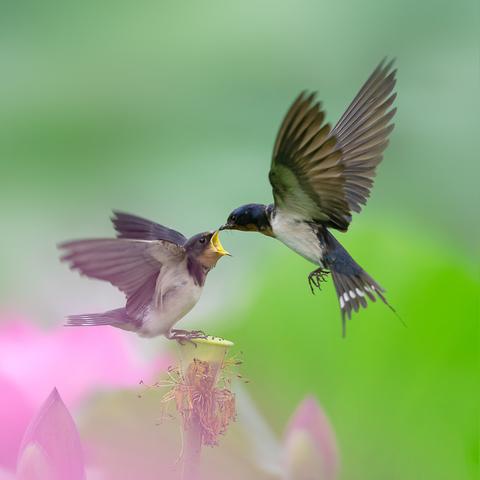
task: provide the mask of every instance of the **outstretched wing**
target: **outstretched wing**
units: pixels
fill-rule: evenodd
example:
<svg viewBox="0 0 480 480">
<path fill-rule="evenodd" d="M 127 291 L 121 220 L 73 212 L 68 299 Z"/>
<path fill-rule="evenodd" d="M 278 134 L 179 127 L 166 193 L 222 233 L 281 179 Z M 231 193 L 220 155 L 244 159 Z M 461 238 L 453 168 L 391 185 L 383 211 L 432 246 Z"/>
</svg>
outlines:
<svg viewBox="0 0 480 480">
<path fill-rule="evenodd" d="M 91 239 L 63 243 L 58 247 L 65 252 L 61 259 L 69 264 L 71 269 L 77 270 L 82 274 L 92 278 L 107 281 L 118 288 L 126 295 L 127 301 L 126 308 L 128 315 L 134 318 L 142 318 L 146 308 L 151 304 L 160 270 L 169 264 L 181 261 L 185 255 L 185 251 L 183 247 L 164 241 L 151 241 L 124 239 Z"/>
<path fill-rule="evenodd" d="M 288 112 L 279 131 L 275 145 L 269 178 L 272 185 L 275 204 L 278 208 L 298 214 L 305 218 L 344 228 L 349 224 L 344 221 L 349 212 L 343 189 L 344 181 L 343 175 L 344 167 L 341 161 L 341 154 L 336 147 L 336 139 L 330 136 L 330 125 L 324 123 L 325 115 L 319 102 L 315 102 L 315 94 L 306 95 L 304 91 L 295 101 Z"/>
<path fill-rule="evenodd" d="M 114 215 L 111 220 L 117 233 L 118 238 L 140 239 L 147 240 L 164 240 L 179 245 L 184 245 L 187 240 L 185 236 L 179 232 L 154 222 L 138 216 L 118 211 L 113 211 Z"/>
<path fill-rule="evenodd" d="M 393 60 L 385 66 L 383 60 L 368 79 L 333 129 L 331 135 L 337 140 L 337 147 L 342 153 L 342 162 L 345 167 L 343 174 L 345 180 L 344 189 L 348 205 L 351 211 L 359 212 L 368 199 L 376 172 L 376 168 L 382 160 L 382 154 L 388 144 L 388 137 L 395 125 L 390 123 L 396 112 L 396 108 L 391 108 L 396 97 L 396 93 L 392 93 L 396 83 L 396 70 L 391 71 L 393 64 Z"/>
<path fill-rule="evenodd" d="M 392 64 L 385 65 L 383 61 L 371 75 L 333 130 L 324 120 L 325 114 L 319 102 L 315 102 L 315 94 L 307 95 L 304 91 L 293 103 L 283 121 L 276 139 L 269 176 L 276 206 L 284 210 L 344 231 L 348 229 L 352 211 L 360 211 L 360 205 L 365 203 L 369 195 L 376 169 L 382 158 L 382 153 L 388 143 L 387 138 L 393 127 L 389 123 L 396 110 L 389 110 L 395 98 L 392 92 L 395 82 L 395 71 L 390 72 Z"/>
</svg>

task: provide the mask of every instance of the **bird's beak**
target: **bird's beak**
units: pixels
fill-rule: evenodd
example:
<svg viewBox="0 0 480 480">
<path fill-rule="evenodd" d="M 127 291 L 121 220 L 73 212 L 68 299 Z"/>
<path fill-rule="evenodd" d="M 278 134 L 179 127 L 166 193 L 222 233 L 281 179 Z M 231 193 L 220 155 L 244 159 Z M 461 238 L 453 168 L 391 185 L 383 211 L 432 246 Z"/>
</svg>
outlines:
<svg viewBox="0 0 480 480">
<path fill-rule="evenodd" d="M 220 231 L 229 229 L 232 227 L 227 223 L 223 225 L 218 229 Z"/>
<path fill-rule="evenodd" d="M 210 242 L 214 250 L 217 254 L 221 256 L 225 256 L 226 255 L 231 256 L 231 254 L 223 248 L 219 238 L 219 230 L 216 230 L 211 238 Z"/>
</svg>

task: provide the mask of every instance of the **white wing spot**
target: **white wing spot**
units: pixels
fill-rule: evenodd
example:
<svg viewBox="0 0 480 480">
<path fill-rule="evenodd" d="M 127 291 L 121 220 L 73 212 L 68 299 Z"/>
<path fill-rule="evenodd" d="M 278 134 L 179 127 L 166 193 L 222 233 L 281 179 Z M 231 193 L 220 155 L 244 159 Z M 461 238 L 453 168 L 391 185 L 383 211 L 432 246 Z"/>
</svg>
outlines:
<svg viewBox="0 0 480 480">
<path fill-rule="evenodd" d="M 371 285 L 371 288 L 374 292 L 375 290 L 375 286 L 373 285 Z"/>
<path fill-rule="evenodd" d="M 363 297 L 364 297 L 365 294 L 358 288 L 356 288 L 356 292 L 358 296 Z"/>
<path fill-rule="evenodd" d="M 347 292 L 344 292 L 343 297 L 345 302 L 348 302 L 350 299 Z"/>
<path fill-rule="evenodd" d="M 345 303 L 342 297 L 339 298 L 340 302 L 340 306 L 342 310 L 343 309 L 345 305 Z"/>
<path fill-rule="evenodd" d="M 353 300 L 356 296 L 356 295 L 354 291 L 352 290 L 350 290 L 349 293 L 350 296 Z"/>
</svg>

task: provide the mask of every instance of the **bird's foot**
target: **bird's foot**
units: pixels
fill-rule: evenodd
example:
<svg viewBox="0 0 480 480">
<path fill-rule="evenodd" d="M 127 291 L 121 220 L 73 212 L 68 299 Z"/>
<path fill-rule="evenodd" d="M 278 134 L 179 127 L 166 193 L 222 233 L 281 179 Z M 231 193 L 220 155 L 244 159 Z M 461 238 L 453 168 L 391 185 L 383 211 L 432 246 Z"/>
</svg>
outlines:
<svg viewBox="0 0 480 480">
<path fill-rule="evenodd" d="M 321 290 L 321 286 L 320 284 L 327 281 L 328 273 L 329 275 L 330 271 L 320 268 L 309 274 L 308 279 L 309 285 L 313 295 L 315 292 L 314 287 L 315 287 Z"/>
<path fill-rule="evenodd" d="M 192 331 L 177 329 L 172 329 L 166 337 L 171 340 L 175 340 L 183 346 L 186 342 L 190 342 L 197 346 L 193 340 L 200 338 L 206 339 L 207 335 L 203 331 L 199 330 L 192 330 Z"/>
</svg>

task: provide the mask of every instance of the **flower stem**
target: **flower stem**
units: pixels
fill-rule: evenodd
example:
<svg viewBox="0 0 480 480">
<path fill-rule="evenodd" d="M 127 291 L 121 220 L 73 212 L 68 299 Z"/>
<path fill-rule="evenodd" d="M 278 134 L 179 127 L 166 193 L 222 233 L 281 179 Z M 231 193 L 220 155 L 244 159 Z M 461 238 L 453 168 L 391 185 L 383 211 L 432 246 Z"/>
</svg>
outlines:
<svg viewBox="0 0 480 480">
<path fill-rule="evenodd" d="M 182 382 L 177 388 L 177 408 L 183 419 L 183 431 L 184 435 L 181 476 L 181 480 L 199 480 L 201 448 L 203 444 L 215 445 L 218 434 L 222 433 L 234 415 L 234 397 L 229 390 L 216 388 L 228 349 L 233 346 L 233 342 L 210 336 L 204 339 L 194 339 L 179 346 L 181 361 L 181 374 Z M 226 417 L 222 417 L 222 412 L 230 412 Z"/>
<path fill-rule="evenodd" d="M 202 433 L 200 424 L 197 416 L 195 414 L 190 420 L 188 426 L 184 426 L 184 431 L 182 465 L 182 469 L 181 480 L 199 480 L 200 478 L 199 470 L 200 464 L 200 459 L 202 444 Z"/>
</svg>

